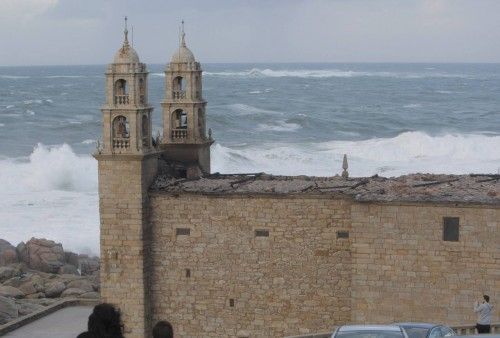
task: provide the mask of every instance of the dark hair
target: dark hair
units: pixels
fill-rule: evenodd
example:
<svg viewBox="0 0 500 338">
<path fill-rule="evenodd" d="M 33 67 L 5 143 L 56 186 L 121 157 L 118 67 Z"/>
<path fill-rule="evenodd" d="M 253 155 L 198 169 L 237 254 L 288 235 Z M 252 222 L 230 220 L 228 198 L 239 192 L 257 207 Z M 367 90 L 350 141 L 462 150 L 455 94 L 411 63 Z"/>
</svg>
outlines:
<svg viewBox="0 0 500 338">
<path fill-rule="evenodd" d="M 489 302 L 490 298 L 488 295 L 483 295 L 484 300 L 487 302 Z"/>
<path fill-rule="evenodd" d="M 120 311 L 116 309 L 113 305 L 105 303 L 94 306 L 93 313 L 89 316 L 88 323 L 88 332 L 99 338 L 123 338 L 123 326 L 121 320 L 121 316 Z"/>
<path fill-rule="evenodd" d="M 153 338 L 173 338 L 173 328 L 171 324 L 169 322 L 165 321 L 160 321 L 156 323 L 156 324 L 153 328 Z"/>
</svg>

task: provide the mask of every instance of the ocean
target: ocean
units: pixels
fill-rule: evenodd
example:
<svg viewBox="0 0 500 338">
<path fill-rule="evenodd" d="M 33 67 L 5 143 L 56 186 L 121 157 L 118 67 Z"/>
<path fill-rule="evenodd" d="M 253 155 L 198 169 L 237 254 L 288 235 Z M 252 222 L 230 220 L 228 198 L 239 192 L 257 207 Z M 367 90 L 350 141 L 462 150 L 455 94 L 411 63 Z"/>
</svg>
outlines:
<svg viewBox="0 0 500 338">
<path fill-rule="evenodd" d="M 343 154 L 348 154 L 350 176 L 393 176 L 411 173 L 500 173 L 500 64 L 204 64 L 204 96 L 207 101 L 207 124 L 212 130 L 216 142 L 212 147 L 212 171 L 224 173 L 247 172 L 265 172 L 274 174 L 330 176 L 340 174 Z M 95 151 L 95 140 L 101 136 L 101 113 L 99 109 L 104 100 L 104 66 L 0 67 L 0 237 L 15 244 L 33 237 L 43 237 L 62 242 L 66 249 L 95 254 L 99 252 L 99 226 L 97 180 L 97 163 L 90 154 Z M 149 100 L 154 107 L 154 134 L 161 129 L 161 102 L 164 89 L 163 65 L 149 65 Z"/>
</svg>

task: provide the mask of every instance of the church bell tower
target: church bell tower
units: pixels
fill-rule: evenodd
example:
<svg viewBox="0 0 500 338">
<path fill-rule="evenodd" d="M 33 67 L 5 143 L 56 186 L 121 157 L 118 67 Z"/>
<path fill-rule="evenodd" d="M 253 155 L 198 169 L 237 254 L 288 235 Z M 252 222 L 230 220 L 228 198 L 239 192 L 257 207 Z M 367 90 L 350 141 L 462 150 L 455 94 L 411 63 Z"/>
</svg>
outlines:
<svg viewBox="0 0 500 338">
<path fill-rule="evenodd" d="M 115 305 L 122 311 L 125 334 L 127 338 L 140 338 L 149 337 L 151 331 L 149 284 L 151 231 L 148 221 L 148 189 L 157 173 L 159 152 L 153 146 L 151 131 L 151 116 L 153 109 L 148 103 L 146 65 L 140 62 L 138 55 L 129 42 L 125 17 L 124 42 L 105 72 L 106 80 L 106 101 L 102 107 L 103 125 L 103 140 L 94 156 L 98 161 L 100 223 L 101 275 L 101 300 Z"/>
<path fill-rule="evenodd" d="M 184 22 L 182 22 L 179 47 L 172 57 L 165 71 L 165 79 L 166 83 L 164 101 L 162 101 L 164 131 L 163 140 L 161 148 L 164 152 L 164 158 L 178 164 L 181 168 L 178 173 L 180 176 L 197 177 L 210 173 L 210 147 L 213 142 L 210 131 L 208 137 L 206 129 L 206 102 L 203 98 L 202 87 L 202 71 L 200 63 L 196 61 L 194 55 L 186 46 L 184 28 Z"/>
</svg>

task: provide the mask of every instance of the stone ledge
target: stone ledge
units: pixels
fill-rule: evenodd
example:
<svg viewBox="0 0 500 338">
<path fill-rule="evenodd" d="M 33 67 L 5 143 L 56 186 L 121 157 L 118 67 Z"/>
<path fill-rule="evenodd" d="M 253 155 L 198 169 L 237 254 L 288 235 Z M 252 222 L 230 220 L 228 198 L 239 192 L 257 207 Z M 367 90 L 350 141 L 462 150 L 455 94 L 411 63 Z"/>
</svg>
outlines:
<svg viewBox="0 0 500 338">
<path fill-rule="evenodd" d="M 40 310 L 32 313 L 28 315 L 18 318 L 3 325 L 0 325 L 0 337 L 19 328 L 30 323 L 64 308 L 72 306 L 77 306 L 81 305 L 86 306 L 92 306 L 96 305 L 101 301 L 97 300 L 87 299 L 70 298 L 66 298 L 68 299 L 63 299 Z"/>
</svg>

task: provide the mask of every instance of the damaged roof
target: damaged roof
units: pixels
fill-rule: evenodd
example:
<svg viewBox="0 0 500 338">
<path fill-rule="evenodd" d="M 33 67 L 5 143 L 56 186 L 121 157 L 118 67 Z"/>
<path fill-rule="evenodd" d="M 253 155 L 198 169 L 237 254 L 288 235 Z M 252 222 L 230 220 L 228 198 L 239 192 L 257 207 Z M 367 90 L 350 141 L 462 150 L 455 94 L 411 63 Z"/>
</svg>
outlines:
<svg viewBox="0 0 500 338">
<path fill-rule="evenodd" d="M 437 202 L 486 204 L 500 206 L 500 175 L 492 174 L 450 175 L 422 174 L 414 174 L 388 178 L 378 176 L 366 177 L 344 178 L 339 176 L 329 177 L 289 176 L 276 176 L 263 173 L 241 174 L 216 174 L 197 179 L 184 179 L 174 178 L 164 175 L 158 176 L 151 187 L 151 191 L 174 194 L 187 193 L 210 195 L 239 194 L 290 195 L 304 195 L 302 194 L 348 197 L 358 201 L 401 202 Z"/>
</svg>

